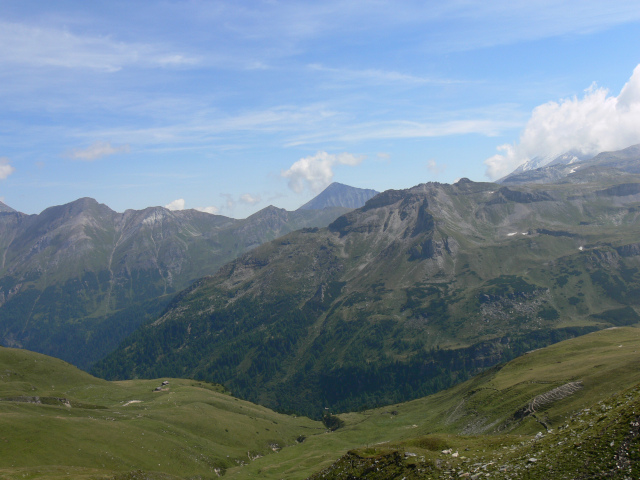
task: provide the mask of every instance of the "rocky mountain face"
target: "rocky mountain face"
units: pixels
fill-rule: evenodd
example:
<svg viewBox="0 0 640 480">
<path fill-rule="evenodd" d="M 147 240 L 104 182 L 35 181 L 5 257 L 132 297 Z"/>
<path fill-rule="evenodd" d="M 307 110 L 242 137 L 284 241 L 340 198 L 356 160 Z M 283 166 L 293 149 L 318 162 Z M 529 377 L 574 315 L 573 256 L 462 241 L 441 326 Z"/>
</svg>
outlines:
<svg viewBox="0 0 640 480">
<path fill-rule="evenodd" d="M 223 383 L 237 395 L 274 408 L 316 415 L 325 407 L 340 410 L 397 402 L 439 390 L 493 364 L 559 340 L 609 326 L 637 324 L 640 305 L 640 176 L 610 165 L 595 162 L 573 173 L 570 182 L 538 185 L 501 185 L 461 180 L 453 185 L 427 183 L 402 191 L 386 191 L 322 229 L 304 229 L 258 247 L 221 268 L 215 275 L 202 279 L 176 297 L 162 316 L 142 327 L 115 352 L 94 367 L 93 373 L 109 378 L 187 376 Z"/>
<path fill-rule="evenodd" d="M 609 175 L 608 171 L 603 172 L 603 168 L 607 170 L 613 170 L 619 173 L 640 173 L 640 165 L 637 160 L 640 156 L 640 145 L 634 145 L 623 150 L 614 152 L 604 152 L 592 157 L 585 157 L 574 152 L 569 152 L 544 165 L 539 167 L 528 164 L 518 167 L 514 172 L 497 181 L 502 184 L 511 184 L 552 183 L 560 181 L 582 181 L 584 175 L 573 175 L 580 170 L 591 169 L 592 171 Z"/>
<path fill-rule="evenodd" d="M 320 210 L 326 208 L 339 206 L 353 209 L 363 207 L 367 200 L 380 193 L 371 189 L 362 189 L 348 186 L 340 183 L 335 182 L 330 185 L 321 193 L 309 202 L 300 207 L 299 210 Z"/>
<path fill-rule="evenodd" d="M 114 349 L 122 339 L 148 318 L 159 314 L 173 295 L 198 278 L 215 273 L 220 266 L 254 247 L 298 228 L 324 226 L 349 209 L 338 207 L 318 211 L 314 210 L 294 212 L 268 207 L 243 221 L 191 210 L 170 211 L 160 206 L 118 213 L 90 198 L 84 198 L 68 204 L 49 208 L 38 215 L 26 215 L 0 204 L 0 251 L 2 256 L 0 272 L 0 341 L 3 345 L 25 348 L 59 357 L 84 368 Z"/>
</svg>

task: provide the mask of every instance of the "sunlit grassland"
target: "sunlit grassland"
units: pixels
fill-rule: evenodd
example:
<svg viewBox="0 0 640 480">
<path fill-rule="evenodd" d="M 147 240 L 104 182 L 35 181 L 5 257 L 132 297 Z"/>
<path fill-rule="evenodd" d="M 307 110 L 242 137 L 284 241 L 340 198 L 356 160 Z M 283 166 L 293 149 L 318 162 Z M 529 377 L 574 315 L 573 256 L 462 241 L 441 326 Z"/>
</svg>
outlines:
<svg viewBox="0 0 640 480">
<path fill-rule="evenodd" d="M 300 417 L 279 414 L 265 408 L 235 398 L 219 386 L 186 379 L 163 379 L 108 382 L 91 376 L 59 360 L 22 350 L 0 349 L 0 447 L 0 478 L 109 478 L 141 469 L 150 478 L 217 478 L 218 472 L 228 478 L 305 478 L 337 460 L 342 455 L 353 449 L 374 455 L 389 450 L 412 451 L 429 462 L 442 457 L 441 450 L 450 448 L 470 458 L 488 458 L 531 438 L 535 433 L 564 424 L 572 413 L 640 382 L 640 329 L 627 327 L 601 331 L 531 352 L 504 365 L 494 367 L 467 382 L 429 397 L 376 409 L 339 415 L 345 426 L 331 433 L 319 422 Z M 568 397 L 540 408 L 535 417 L 516 418 L 515 413 L 537 396 L 569 382 L 581 382 L 582 388 Z M 170 382 L 163 391 L 153 391 L 164 380 Z"/>
</svg>

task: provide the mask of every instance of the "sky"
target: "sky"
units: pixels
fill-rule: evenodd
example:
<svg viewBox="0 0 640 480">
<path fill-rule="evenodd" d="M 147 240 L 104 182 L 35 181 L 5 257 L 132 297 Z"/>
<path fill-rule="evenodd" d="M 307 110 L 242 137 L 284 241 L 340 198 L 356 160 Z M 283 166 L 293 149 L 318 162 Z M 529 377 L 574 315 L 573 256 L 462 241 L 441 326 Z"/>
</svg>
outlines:
<svg viewBox="0 0 640 480">
<path fill-rule="evenodd" d="M 640 7 L 638 0 L 414 1 L 407 0 L 293 1 L 154 1 L 0 0 L 0 201 L 29 215 L 83 197 L 92 197 L 117 211 L 162 205 L 175 210 L 193 208 L 241 219 L 269 205 L 295 210 L 334 181 L 362 188 L 400 189 L 431 181 L 451 183 L 464 176 L 475 181 L 497 180 L 531 158 L 551 158 L 573 149 L 587 156 L 640 143 Z"/>
</svg>

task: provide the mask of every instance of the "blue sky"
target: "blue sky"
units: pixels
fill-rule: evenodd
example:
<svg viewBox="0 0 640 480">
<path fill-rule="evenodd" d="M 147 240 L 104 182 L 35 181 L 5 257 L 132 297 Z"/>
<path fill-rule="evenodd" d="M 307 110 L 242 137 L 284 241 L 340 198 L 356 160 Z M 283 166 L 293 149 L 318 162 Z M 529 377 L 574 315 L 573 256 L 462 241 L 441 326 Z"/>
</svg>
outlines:
<svg viewBox="0 0 640 480">
<path fill-rule="evenodd" d="M 586 154 L 640 144 L 640 34 L 640 6 L 637 1 L 374 1 L 118 1 L 109 2 L 0 0 L 0 197 L 11 207 L 29 214 L 88 195 L 118 211 L 159 205 L 174 208 L 199 208 L 240 219 L 270 204 L 294 210 L 333 181 L 379 190 L 405 188 L 427 181 L 452 182 L 463 176 L 479 181 L 498 178 L 529 158 L 553 156 L 575 148 Z"/>
</svg>

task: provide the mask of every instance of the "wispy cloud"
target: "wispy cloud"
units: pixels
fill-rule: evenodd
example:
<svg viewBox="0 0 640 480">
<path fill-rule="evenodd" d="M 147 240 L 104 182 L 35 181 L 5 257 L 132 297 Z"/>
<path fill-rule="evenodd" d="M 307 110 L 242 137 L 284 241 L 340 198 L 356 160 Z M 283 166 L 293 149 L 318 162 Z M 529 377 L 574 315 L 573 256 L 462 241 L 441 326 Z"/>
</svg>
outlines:
<svg viewBox="0 0 640 480">
<path fill-rule="evenodd" d="M 266 109 L 239 113 L 235 115 L 222 115 L 218 112 L 207 109 L 192 112 L 192 118 L 186 119 L 180 118 L 180 122 L 157 127 L 141 128 L 113 128 L 89 130 L 81 135 L 86 136 L 116 138 L 133 145 L 167 145 L 174 149 L 179 145 L 211 144 L 217 140 L 220 135 L 224 134 L 226 139 L 232 138 L 228 134 L 242 134 L 241 145 L 247 142 L 246 132 L 251 132 L 257 135 L 262 134 L 308 131 L 322 128 L 323 123 L 340 115 L 339 112 L 329 109 L 323 103 L 297 106 L 284 105 Z"/>
<path fill-rule="evenodd" d="M 109 142 L 101 141 L 97 141 L 85 149 L 76 149 L 70 152 L 67 156 L 72 159 L 76 160 L 93 161 L 100 158 L 117 154 L 126 153 L 130 151 L 129 145 L 114 146 Z"/>
<path fill-rule="evenodd" d="M 297 161 L 288 169 L 280 173 L 283 177 L 289 179 L 289 186 L 294 192 L 299 193 L 303 191 L 305 186 L 309 186 L 312 191 L 317 192 L 321 190 L 330 184 L 333 178 L 334 174 L 333 170 L 336 165 L 343 165 L 354 166 L 360 164 L 364 157 L 354 155 L 349 153 L 331 154 L 321 151 L 315 155 L 303 158 Z"/>
<path fill-rule="evenodd" d="M 244 193 L 246 194 L 241 195 L 240 200 L 243 203 L 249 205 L 254 205 L 261 202 L 261 198 L 259 195 L 255 195 L 255 196 L 248 193 Z"/>
<path fill-rule="evenodd" d="M 109 37 L 78 35 L 67 30 L 39 27 L 18 23 L 0 22 L 0 64 L 15 64 L 39 67 L 57 67 L 73 69 L 88 69 L 109 72 L 115 72 L 127 66 L 158 67 L 184 66 L 197 64 L 199 59 L 194 56 L 169 50 L 156 45 L 141 43 L 128 43 L 115 40 Z"/>
<path fill-rule="evenodd" d="M 446 165 L 442 165 L 437 163 L 435 160 L 431 159 L 427 162 L 427 170 L 432 174 L 437 176 L 438 175 L 442 173 L 446 170 Z"/>
<path fill-rule="evenodd" d="M 599 0 L 567 0 L 560 2 L 545 0 L 532 0 L 525 2 L 498 0 L 490 2 L 470 2 L 466 0 L 452 0 L 444 2 L 407 1 L 400 3 L 390 0 L 354 0 L 347 2 L 334 0 L 320 2 L 262 2 L 240 8 L 229 5 L 198 3 L 198 14 L 218 24 L 225 33 L 271 54 L 298 55 L 308 40 L 323 38 L 330 42 L 354 34 L 367 32 L 372 38 L 399 32 L 419 32 L 423 48 L 445 51 L 473 50 L 489 46 L 502 45 L 569 34 L 583 34 L 601 30 L 640 19 L 640 11 L 635 0 L 618 0 L 614 2 L 603 2 Z"/>
<path fill-rule="evenodd" d="M 326 67 L 320 64 L 311 64 L 307 67 L 313 71 L 325 73 L 340 81 L 359 82 L 365 82 L 373 84 L 391 84 L 414 85 L 446 85 L 463 82 L 454 80 L 434 78 L 419 76 L 397 72 L 374 69 L 357 70 Z"/>
<path fill-rule="evenodd" d="M 519 121 L 511 119 L 482 119 L 453 120 L 440 122 L 419 122 L 402 120 L 370 123 L 363 123 L 344 127 L 339 130 L 333 129 L 295 137 L 285 145 L 290 146 L 321 143 L 331 141 L 356 142 L 369 140 L 392 139 L 423 138 L 443 137 L 447 136 L 469 134 L 480 134 L 486 136 L 497 136 L 504 131 L 521 125 Z"/>
<path fill-rule="evenodd" d="M 620 149 L 640 142 L 640 65 L 638 65 L 630 78 L 617 97 L 609 95 L 609 90 L 592 85 L 581 98 L 574 97 L 546 103 L 535 108 L 517 143 L 500 145 L 497 149 L 501 152 L 485 160 L 487 168 L 486 173 L 489 178 L 494 179 L 506 175 L 526 161 L 537 157 L 550 160 L 570 150 L 576 151 L 586 155 Z"/>
</svg>

